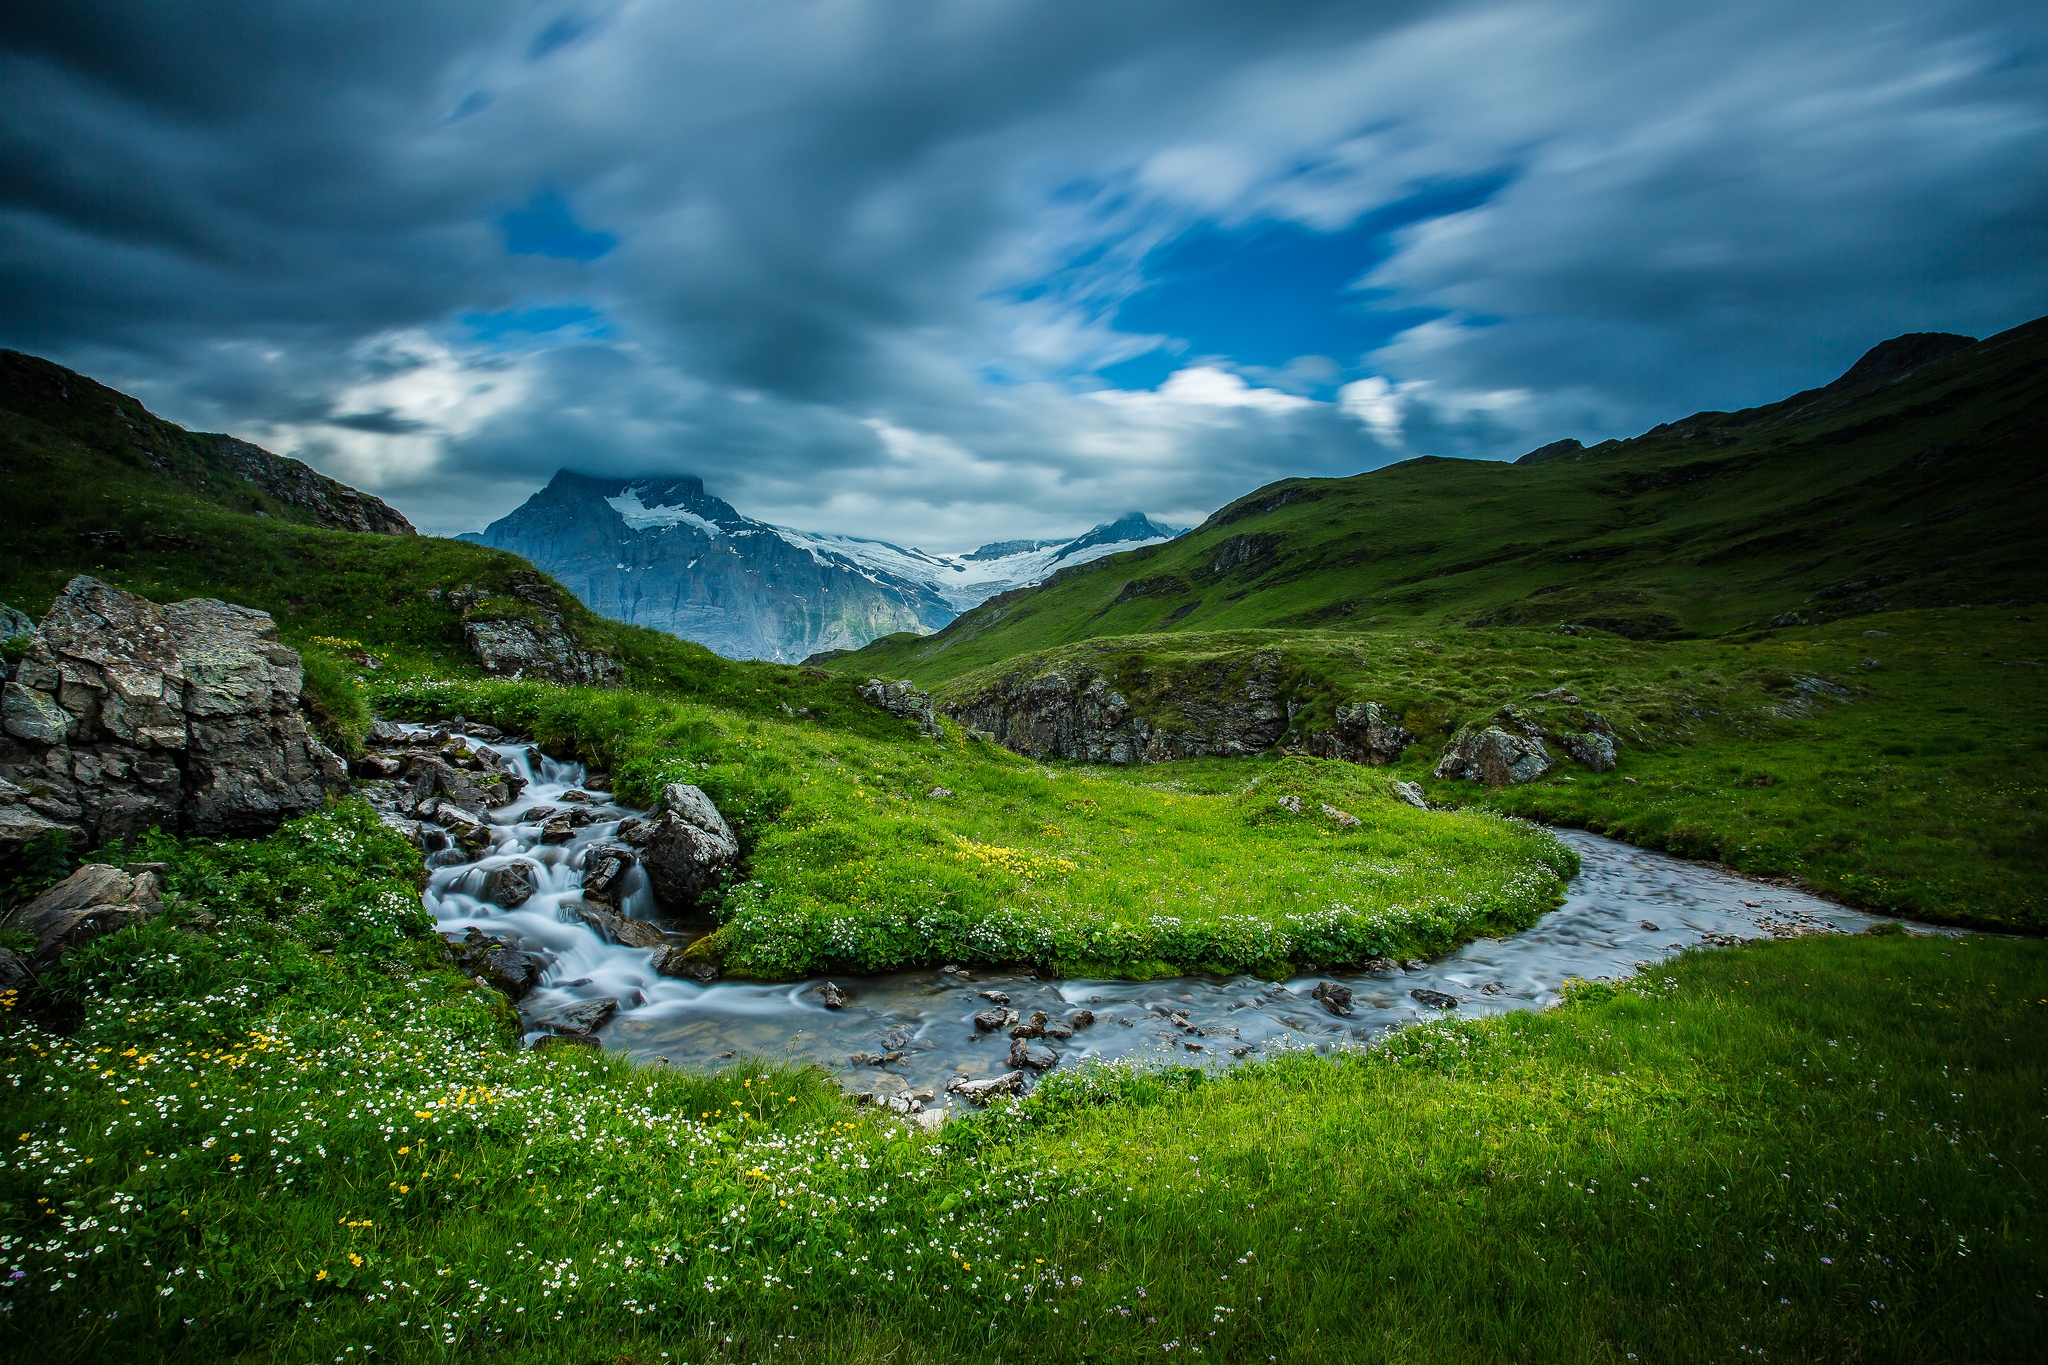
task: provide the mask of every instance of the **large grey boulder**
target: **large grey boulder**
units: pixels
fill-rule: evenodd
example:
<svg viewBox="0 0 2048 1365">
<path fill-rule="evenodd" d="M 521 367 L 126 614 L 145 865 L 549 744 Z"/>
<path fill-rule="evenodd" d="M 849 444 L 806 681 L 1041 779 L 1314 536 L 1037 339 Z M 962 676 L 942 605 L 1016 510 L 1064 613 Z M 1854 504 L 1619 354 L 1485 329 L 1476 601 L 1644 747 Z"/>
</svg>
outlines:
<svg viewBox="0 0 2048 1365">
<path fill-rule="evenodd" d="M 1531 782 L 1547 774 L 1553 763 L 1540 737 L 1512 734 L 1496 725 L 1480 730 L 1462 729 L 1452 738 L 1432 773 L 1438 780 L 1477 780 L 1494 786 Z"/>
<path fill-rule="evenodd" d="M 628 830 L 622 826 L 621 839 L 635 846 L 657 901 L 670 910 L 691 910 L 735 863 L 740 852 L 734 832 L 708 797 L 697 786 L 672 783 L 663 788 L 660 813 Z"/>
<path fill-rule="evenodd" d="M 217 837 L 261 834 L 317 805 L 328 788 L 346 781 L 346 765 L 312 735 L 297 709 L 304 675 L 296 652 L 281 644 L 268 614 L 203 598 L 164 607 L 84 575 L 69 583 L 31 638 L 20 666 L 0 691 L 0 776 L 19 796 L 0 790 L 0 850 L 59 827 L 88 846 L 132 837 L 154 826 Z"/>
<path fill-rule="evenodd" d="M 1568 733 L 1558 737 L 1558 743 L 1570 757 L 1592 771 L 1605 773 L 1613 770 L 1617 763 L 1616 739 L 1611 732 L 1597 729 L 1581 733 Z"/>
<path fill-rule="evenodd" d="M 1304 747 L 1316 756 L 1375 766 L 1383 766 L 1397 762 L 1413 737 L 1386 708 L 1374 701 L 1358 701 L 1338 707 L 1330 728 L 1308 733 Z"/>
<path fill-rule="evenodd" d="M 29 954 L 28 965 L 39 972 L 58 960 L 67 950 L 109 932 L 146 919 L 160 910 L 161 887 L 154 871 L 130 873 L 119 867 L 103 864 L 88 864 L 34 899 L 10 912 L 1 927 L 35 936 L 36 944 Z"/>
</svg>

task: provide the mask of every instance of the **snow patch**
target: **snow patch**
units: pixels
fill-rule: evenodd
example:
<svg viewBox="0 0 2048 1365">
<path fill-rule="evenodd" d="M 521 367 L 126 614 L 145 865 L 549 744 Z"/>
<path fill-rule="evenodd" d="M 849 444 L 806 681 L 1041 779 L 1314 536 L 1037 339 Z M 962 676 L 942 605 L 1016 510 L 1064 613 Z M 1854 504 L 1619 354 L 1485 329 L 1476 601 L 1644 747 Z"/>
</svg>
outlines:
<svg viewBox="0 0 2048 1365">
<path fill-rule="evenodd" d="M 621 494 L 606 500 L 632 530 L 645 530 L 681 524 L 689 525 L 712 537 L 725 534 L 719 526 L 698 514 L 682 507 L 659 506 L 650 508 L 643 505 L 638 488 L 629 488 Z"/>
</svg>

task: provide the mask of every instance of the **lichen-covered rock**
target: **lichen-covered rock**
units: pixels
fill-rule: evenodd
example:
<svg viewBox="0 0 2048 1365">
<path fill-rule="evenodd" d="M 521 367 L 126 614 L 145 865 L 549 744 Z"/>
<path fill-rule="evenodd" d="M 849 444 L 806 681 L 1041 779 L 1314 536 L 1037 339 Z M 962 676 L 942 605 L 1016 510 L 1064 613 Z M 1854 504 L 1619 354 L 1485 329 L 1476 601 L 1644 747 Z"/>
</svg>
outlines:
<svg viewBox="0 0 2048 1365">
<path fill-rule="evenodd" d="M 565 685 L 616 686 L 623 673 L 617 661 L 601 651 L 581 648 L 557 616 L 534 620 L 519 618 L 465 621 L 463 627 L 467 647 L 486 671 L 505 678 L 558 682 Z"/>
<path fill-rule="evenodd" d="M 1432 774 L 1439 780 L 1478 780 L 1494 786 L 1535 781 L 1549 772 L 1553 763 L 1540 737 L 1512 734 L 1496 725 L 1480 730 L 1462 729 L 1451 739 Z"/>
<path fill-rule="evenodd" d="M 1398 800 L 1418 809 L 1428 810 L 1428 803 L 1426 797 L 1419 783 L 1404 781 L 1396 781 L 1389 784 L 1389 792 Z"/>
<path fill-rule="evenodd" d="M 1339 707 L 1329 728 L 1310 732 L 1305 739 L 1305 746 L 1312 755 L 1381 767 L 1396 762 L 1414 738 L 1385 707 L 1374 701 L 1358 701 Z"/>
<path fill-rule="evenodd" d="M 946 707 L 946 713 L 971 729 L 985 732 L 1010 750 L 1035 758 L 1060 758 L 1099 763 L 1136 764 L 1212 755 L 1249 756 L 1269 749 L 1287 733 L 1288 714 L 1279 697 L 1281 656 L 1276 651 L 1259 651 L 1241 675 L 1230 666 L 1176 680 L 1159 698 L 1174 714 L 1172 727 L 1158 725 L 1137 710 L 1109 679 L 1085 668 L 1053 668 L 1041 673 L 1017 671 Z"/>
<path fill-rule="evenodd" d="M 893 715 L 916 722 L 924 735 L 941 738 L 943 732 L 937 721 L 929 694 L 918 689 L 907 680 L 887 681 L 878 678 L 869 680 L 858 687 L 859 695 L 866 701 Z"/>
<path fill-rule="evenodd" d="M 313 737 L 297 710 L 303 678 L 298 654 L 280 643 L 269 615 L 205 598 L 162 607 L 85 575 L 69 583 L 31 639 L 19 668 L 0 694 L 0 777 L 24 795 L 1 801 L 0 846 L 47 831 L 28 815 L 62 827 L 87 845 L 134 837 L 153 825 L 216 837 L 262 834 L 317 805 L 327 789 L 348 779 L 344 762 Z"/>
<path fill-rule="evenodd" d="M 740 851 L 733 831 L 703 791 L 689 784 L 673 783 L 663 788 L 661 812 L 640 824 L 629 833 L 622 827 L 620 836 L 635 847 L 657 901 L 670 910 L 691 910 L 734 864 Z"/>
<path fill-rule="evenodd" d="M 1572 759 L 1595 772 L 1610 772 L 1617 765 L 1617 747 L 1613 734 L 1596 731 L 1588 731 L 1581 733 L 1568 733 L 1558 737 L 1558 743 Z"/>
</svg>

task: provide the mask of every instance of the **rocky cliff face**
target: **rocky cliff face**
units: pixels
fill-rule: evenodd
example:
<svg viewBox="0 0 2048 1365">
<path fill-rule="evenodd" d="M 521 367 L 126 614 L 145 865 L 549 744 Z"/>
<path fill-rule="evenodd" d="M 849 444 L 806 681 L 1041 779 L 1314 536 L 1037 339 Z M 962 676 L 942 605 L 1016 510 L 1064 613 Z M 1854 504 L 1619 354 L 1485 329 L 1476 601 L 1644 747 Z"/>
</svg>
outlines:
<svg viewBox="0 0 2048 1365">
<path fill-rule="evenodd" d="M 945 706 L 946 714 L 1017 752 L 1035 758 L 1056 758 L 1123 765 L 1211 755 L 1249 755 L 1277 745 L 1289 728 L 1288 710 L 1280 698 L 1280 655 L 1269 652 L 1255 655 L 1244 678 L 1190 680 L 1158 697 L 1157 718 L 1140 713 L 1107 677 L 1080 667 L 1014 673 Z"/>
<path fill-rule="evenodd" d="M 278 456 L 258 446 L 224 435 L 211 436 L 216 452 L 237 473 L 279 501 L 312 512 L 320 524 L 329 528 L 367 534 L 416 535 L 416 529 L 403 515 L 382 500 L 319 473 L 298 460 Z"/>
<path fill-rule="evenodd" d="M 130 838 L 154 826 L 217 837 L 264 833 L 319 803 L 327 787 L 347 780 L 344 762 L 313 737 L 297 710 L 303 676 L 298 654 L 280 643 L 268 614 L 204 598 L 162 607 L 82 574 L 67 586 L 30 640 L 27 652 L 0 694 L 0 847 L 61 829 L 91 845 Z"/>
<path fill-rule="evenodd" d="M 821 650 L 856 647 L 878 636 L 904 630 L 930 631 L 952 619 L 953 609 L 928 588 L 792 542 L 775 528 L 742 516 L 722 500 L 705 493 L 700 479 L 598 479 L 564 471 L 518 509 L 472 540 L 519 554 L 552 575 L 600 615 L 693 639 L 729 657 L 796 661 Z"/>
</svg>

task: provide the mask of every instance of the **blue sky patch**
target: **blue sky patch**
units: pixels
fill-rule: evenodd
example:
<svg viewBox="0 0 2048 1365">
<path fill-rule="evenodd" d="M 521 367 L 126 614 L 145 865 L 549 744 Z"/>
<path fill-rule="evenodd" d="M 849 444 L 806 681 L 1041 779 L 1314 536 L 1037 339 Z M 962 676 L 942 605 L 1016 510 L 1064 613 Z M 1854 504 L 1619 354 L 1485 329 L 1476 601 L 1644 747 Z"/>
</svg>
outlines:
<svg viewBox="0 0 2048 1365">
<path fill-rule="evenodd" d="M 506 251 L 512 255 L 529 255 L 584 261 L 600 258 L 616 247 L 619 239 L 612 234 L 585 228 L 577 222 L 567 202 L 556 191 L 548 190 L 536 194 L 525 207 L 505 213 L 498 222 L 506 234 Z"/>
<path fill-rule="evenodd" d="M 601 339 L 613 335 L 612 325 L 601 311 L 582 304 L 536 304 L 493 312 L 471 312 L 458 315 L 457 320 L 469 340 L 493 346 L 510 346 L 542 336 L 569 333 L 578 338 Z"/>
<path fill-rule="evenodd" d="M 1420 310 L 1380 308 L 1372 294 L 1352 288 L 1361 276 L 1393 254 L 1392 235 L 1405 226 L 1481 206 L 1511 178 L 1504 173 L 1431 187 L 1370 213 L 1346 228 L 1326 233 L 1292 222 L 1265 220 L 1235 227 L 1201 224 L 1153 251 L 1145 264 L 1148 285 L 1121 304 L 1114 319 L 1119 331 L 1172 338 L 1168 346 L 1102 369 L 1099 377 L 1121 388 L 1152 388 L 1192 356 L 1218 356 L 1240 366 L 1279 368 L 1300 355 L 1327 355 L 1337 367 L 1329 388 L 1353 376 L 1361 355 L 1435 314 Z"/>
</svg>

